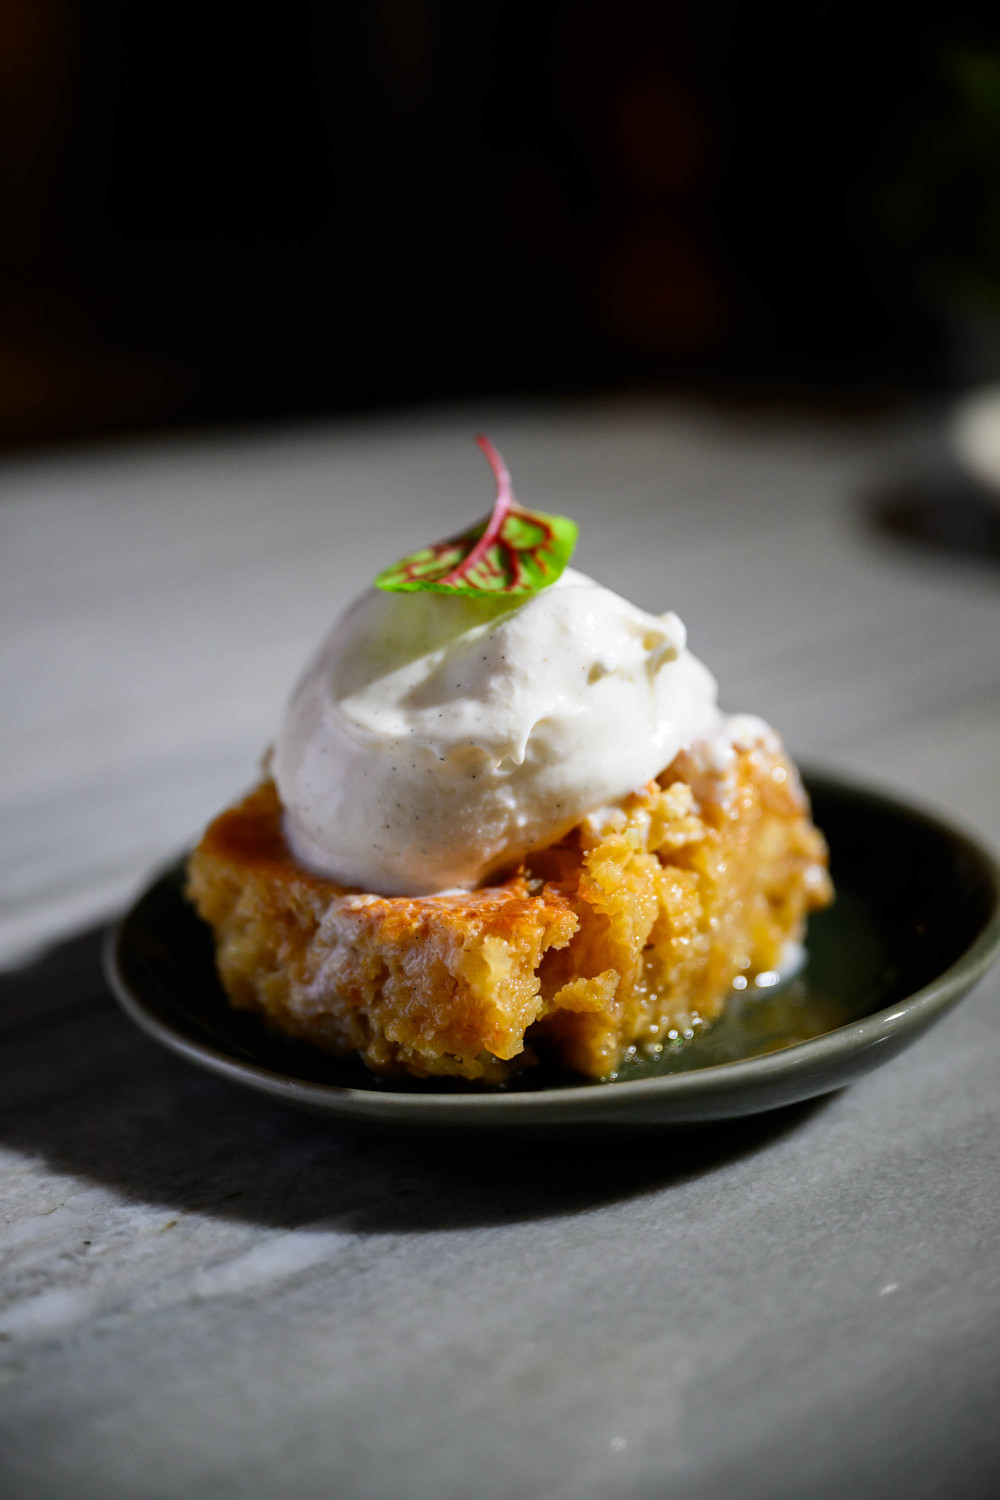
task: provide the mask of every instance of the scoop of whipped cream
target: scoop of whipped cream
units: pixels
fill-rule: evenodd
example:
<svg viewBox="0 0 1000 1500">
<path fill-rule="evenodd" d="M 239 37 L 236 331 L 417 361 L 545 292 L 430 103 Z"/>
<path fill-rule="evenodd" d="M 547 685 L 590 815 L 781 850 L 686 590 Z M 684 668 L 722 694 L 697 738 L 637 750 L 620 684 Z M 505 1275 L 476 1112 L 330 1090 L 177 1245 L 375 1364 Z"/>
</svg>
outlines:
<svg viewBox="0 0 1000 1500">
<path fill-rule="evenodd" d="M 350 608 L 320 648 L 291 699 L 272 763 L 292 852 L 304 866 L 346 885 L 377 893 L 421 895 L 475 887 L 534 849 L 551 844 L 594 809 L 616 802 L 660 772 L 684 745 L 718 730 L 717 685 L 706 667 L 687 650 L 685 628 L 676 614 L 650 615 L 577 571 L 567 569 L 553 585 L 523 600 L 369 591 Z"/>
</svg>

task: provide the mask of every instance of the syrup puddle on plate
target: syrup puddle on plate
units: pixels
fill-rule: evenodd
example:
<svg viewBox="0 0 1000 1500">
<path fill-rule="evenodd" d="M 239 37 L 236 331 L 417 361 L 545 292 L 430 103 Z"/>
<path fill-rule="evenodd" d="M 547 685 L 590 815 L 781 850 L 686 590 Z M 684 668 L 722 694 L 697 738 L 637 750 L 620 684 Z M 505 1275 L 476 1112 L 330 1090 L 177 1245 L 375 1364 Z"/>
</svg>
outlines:
<svg viewBox="0 0 1000 1500">
<path fill-rule="evenodd" d="M 837 1029 L 869 1012 L 868 997 L 884 972 L 886 956 L 875 927 L 862 904 L 848 892 L 840 892 L 836 922 L 831 921 L 832 913 L 820 912 L 810 919 L 807 944 L 798 962 L 789 965 L 784 975 L 769 984 L 750 983 L 732 991 L 723 1015 L 710 1024 L 690 1028 L 687 1034 L 668 1034 L 662 1046 L 639 1048 L 623 1063 L 611 1082 L 653 1077 L 742 1060 L 787 1048 Z M 844 942 L 845 930 L 851 933 L 850 945 Z"/>
</svg>

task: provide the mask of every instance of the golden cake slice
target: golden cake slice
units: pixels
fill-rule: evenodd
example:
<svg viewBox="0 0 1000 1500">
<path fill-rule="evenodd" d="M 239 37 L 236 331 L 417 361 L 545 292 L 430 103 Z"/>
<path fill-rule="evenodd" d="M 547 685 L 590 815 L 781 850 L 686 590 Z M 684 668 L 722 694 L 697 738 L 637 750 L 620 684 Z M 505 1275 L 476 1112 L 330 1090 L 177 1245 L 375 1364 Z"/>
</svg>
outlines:
<svg viewBox="0 0 1000 1500">
<path fill-rule="evenodd" d="M 449 1076 L 498 1084 L 542 1059 L 595 1079 L 612 1075 L 631 1048 L 653 1048 L 720 1015 L 736 978 L 777 969 L 804 933 L 806 914 L 831 900 L 824 841 L 812 824 L 798 775 L 774 736 L 765 730 L 755 739 L 742 739 L 720 760 L 717 745 L 688 748 L 658 777 L 617 807 L 586 818 L 556 843 L 526 857 L 502 880 L 465 893 L 383 897 L 346 888 L 299 865 L 286 844 L 277 789 L 269 779 L 211 825 L 189 861 L 189 894 L 215 936 L 219 974 L 232 1005 L 259 1012 L 272 1026 L 342 1057 L 358 1054 L 374 1073 Z"/>
</svg>

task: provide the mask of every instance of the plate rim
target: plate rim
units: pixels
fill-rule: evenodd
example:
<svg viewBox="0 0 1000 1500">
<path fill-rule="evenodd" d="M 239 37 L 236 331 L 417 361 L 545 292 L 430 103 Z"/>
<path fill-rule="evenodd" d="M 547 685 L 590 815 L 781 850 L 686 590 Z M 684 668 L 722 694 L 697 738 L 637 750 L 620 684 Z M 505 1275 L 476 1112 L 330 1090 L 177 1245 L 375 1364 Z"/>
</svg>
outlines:
<svg viewBox="0 0 1000 1500">
<path fill-rule="evenodd" d="M 653 1098 L 692 1102 L 729 1089 L 765 1092 L 785 1075 L 808 1071 L 813 1062 L 818 1072 L 844 1054 L 859 1055 L 913 1029 L 920 1031 L 957 1001 L 983 977 L 1000 951 L 1000 863 L 978 837 L 935 811 L 897 795 L 815 764 L 799 767 L 807 787 L 845 793 L 916 821 L 962 846 L 980 866 L 991 888 L 991 908 L 976 936 L 951 964 L 926 985 L 896 1002 L 818 1036 L 767 1053 L 652 1077 L 519 1091 L 447 1092 L 406 1092 L 309 1081 L 237 1058 L 210 1043 L 196 1040 L 169 1025 L 130 988 L 120 961 L 126 930 L 141 902 L 177 863 L 178 856 L 152 874 L 122 914 L 106 930 L 103 949 L 105 975 L 116 1000 L 139 1027 L 171 1051 L 228 1080 L 287 1101 L 358 1116 L 484 1114 L 576 1114 L 584 1100 L 587 1115 L 610 1113 Z"/>
</svg>

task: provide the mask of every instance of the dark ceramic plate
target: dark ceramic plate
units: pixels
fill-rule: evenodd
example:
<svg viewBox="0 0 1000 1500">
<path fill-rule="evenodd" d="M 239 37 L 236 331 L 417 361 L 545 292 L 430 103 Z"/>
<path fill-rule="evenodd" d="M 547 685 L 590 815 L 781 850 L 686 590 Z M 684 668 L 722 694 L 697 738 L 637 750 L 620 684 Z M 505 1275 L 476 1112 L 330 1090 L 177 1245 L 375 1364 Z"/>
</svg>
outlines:
<svg viewBox="0 0 1000 1500">
<path fill-rule="evenodd" d="M 710 1120 L 758 1112 L 832 1091 L 887 1061 L 926 1030 L 983 975 L 1000 945 L 1000 869 L 969 836 L 900 801 L 821 775 L 807 777 L 817 823 L 829 839 L 837 902 L 810 922 L 805 966 L 782 986 L 735 995 L 725 1017 L 692 1040 L 668 1045 L 659 1057 L 629 1064 L 613 1082 L 592 1083 L 535 1069 L 520 1085 L 488 1093 L 469 1085 L 374 1079 L 358 1064 L 338 1064 L 316 1050 L 273 1034 L 256 1017 L 229 1009 L 214 970 L 211 936 L 182 896 L 182 861 L 156 880 L 109 935 L 106 971 L 124 1009 L 158 1041 L 210 1071 L 298 1107 L 387 1125 L 597 1132 Z"/>
</svg>

